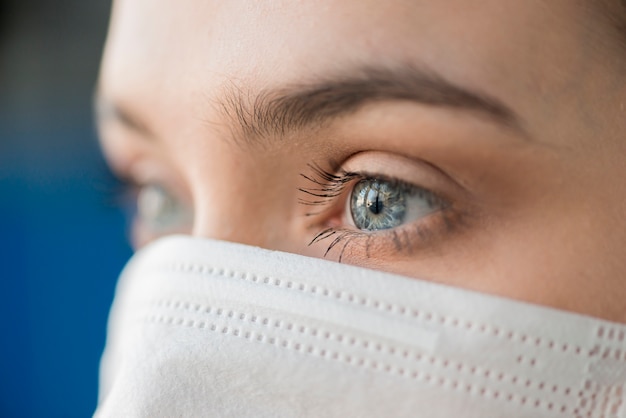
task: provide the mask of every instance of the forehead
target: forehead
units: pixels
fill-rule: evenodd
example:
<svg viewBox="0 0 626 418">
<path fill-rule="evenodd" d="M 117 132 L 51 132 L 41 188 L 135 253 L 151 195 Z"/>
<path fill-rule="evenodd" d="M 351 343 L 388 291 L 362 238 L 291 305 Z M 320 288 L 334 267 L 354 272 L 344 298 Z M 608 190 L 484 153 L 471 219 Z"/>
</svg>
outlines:
<svg viewBox="0 0 626 418">
<path fill-rule="evenodd" d="M 156 123 L 181 122 L 202 103 L 219 95 L 226 86 L 256 90 L 306 82 L 346 67 L 375 64 L 392 66 L 401 63 L 432 69 L 446 78 L 478 90 L 485 90 L 494 97 L 514 97 L 526 92 L 531 84 L 549 84 L 550 71 L 546 71 L 545 60 L 565 65 L 572 59 L 566 47 L 575 29 L 576 11 L 567 0 L 538 1 L 483 0 L 477 8 L 475 3 L 455 0 L 400 0 L 383 2 L 371 0 L 271 1 L 250 2 L 245 0 L 172 2 L 164 0 L 120 0 L 115 3 L 111 27 L 101 74 L 101 90 L 117 102 L 133 101 L 132 107 L 148 107 L 160 117 Z"/>
</svg>

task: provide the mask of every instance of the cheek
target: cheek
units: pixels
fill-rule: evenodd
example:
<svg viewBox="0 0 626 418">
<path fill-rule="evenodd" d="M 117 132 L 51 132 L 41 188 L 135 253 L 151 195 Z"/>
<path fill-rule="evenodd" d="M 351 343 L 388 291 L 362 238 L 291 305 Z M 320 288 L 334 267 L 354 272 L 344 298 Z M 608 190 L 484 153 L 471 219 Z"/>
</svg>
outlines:
<svg viewBox="0 0 626 418">
<path fill-rule="evenodd" d="M 599 224 L 590 225 L 588 215 L 583 211 L 563 211 L 555 204 L 551 211 L 546 207 L 517 214 L 506 221 L 487 221 L 473 225 L 454 239 L 449 240 L 437 250 L 417 253 L 400 257 L 396 254 L 385 254 L 367 259 L 359 259 L 358 264 L 370 268 L 509 298 L 620 322 L 626 322 L 626 285 L 623 278 L 626 262 L 618 249 L 609 245 L 604 239 L 610 233 Z M 347 255 L 346 262 L 354 264 Z"/>
<path fill-rule="evenodd" d="M 610 232 L 603 229 L 590 227 L 588 217 L 574 211 L 551 215 L 545 211 L 509 227 L 502 225 L 493 234 L 486 246 L 475 248 L 475 259 L 485 261 L 470 261 L 465 265 L 476 270 L 467 273 L 473 283 L 479 283 L 477 290 L 504 295 L 512 298 L 616 321 L 624 321 L 626 317 L 626 308 L 623 302 L 626 298 L 626 286 L 620 282 L 626 265 L 623 258 L 612 249 L 608 249 L 603 239 Z M 462 278 L 464 272 L 458 271 Z"/>
</svg>

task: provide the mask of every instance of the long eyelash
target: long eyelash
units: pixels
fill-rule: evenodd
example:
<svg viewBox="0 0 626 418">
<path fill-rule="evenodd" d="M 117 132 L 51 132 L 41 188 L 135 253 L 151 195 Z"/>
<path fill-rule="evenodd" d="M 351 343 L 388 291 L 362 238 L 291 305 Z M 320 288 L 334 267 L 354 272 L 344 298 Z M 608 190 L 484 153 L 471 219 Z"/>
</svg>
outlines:
<svg viewBox="0 0 626 418">
<path fill-rule="evenodd" d="M 312 245 L 333 235 L 338 233 L 337 229 L 332 227 L 324 230 L 319 233 L 310 241 L 308 245 Z"/>
<path fill-rule="evenodd" d="M 335 174 L 325 170 L 316 164 L 307 164 L 312 172 L 311 176 L 301 172 L 300 176 L 315 185 L 307 188 L 298 188 L 299 191 L 309 196 L 309 198 L 299 198 L 298 203 L 309 206 L 323 206 L 330 205 L 334 199 L 342 195 L 345 191 L 349 183 L 356 179 L 362 179 L 367 177 L 360 173 L 350 172 L 342 170 Z M 307 245 L 310 246 L 319 242 L 332 238 L 324 254 L 325 258 L 332 249 L 342 244 L 341 250 L 339 254 L 338 262 L 342 261 L 344 253 L 352 241 L 356 238 L 362 237 L 364 234 L 359 231 L 331 227 L 323 230 L 316 235 Z M 324 212 L 328 208 L 325 208 L 319 211 L 306 213 L 305 216 L 311 216 L 318 215 Z M 369 256 L 370 238 L 369 235 L 366 244 L 366 252 L 368 258 Z"/>
<path fill-rule="evenodd" d="M 356 178 L 361 177 L 360 174 L 346 171 L 340 171 L 339 174 L 334 174 L 323 169 L 318 164 L 307 164 L 312 171 L 312 175 L 301 173 L 300 176 L 315 185 L 308 188 L 299 188 L 298 190 L 309 196 L 308 198 L 298 198 L 298 203 L 309 206 L 324 206 L 332 202 L 333 199 L 341 195 L 345 191 L 346 185 Z M 319 215 L 323 210 L 316 212 L 311 212 L 304 214 L 307 216 Z"/>
<path fill-rule="evenodd" d="M 327 228 L 316 235 L 308 245 L 312 245 L 316 243 L 334 236 L 333 241 L 329 245 L 324 254 L 325 258 L 331 250 L 338 245 L 343 242 L 343 246 L 340 252 L 338 260 L 340 262 L 342 261 L 343 255 L 348 245 L 349 245 L 353 238 L 360 237 L 364 234 L 355 231 L 333 228 Z M 368 240 L 368 253 L 369 251 L 369 238 Z"/>
<path fill-rule="evenodd" d="M 334 200 L 345 192 L 347 186 L 356 179 L 364 178 L 363 174 L 342 170 L 335 174 L 325 170 L 316 164 L 308 164 L 309 169 L 313 172 L 309 175 L 302 173 L 299 175 L 314 185 L 311 187 L 297 189 L 308 196 L 307 198 L 299 198 L 298 203 L 309 206 L 322 206 L 330 205 Z M 338 260 L 341 263 L 345 250 L 353 239 L 363 235 L 361 232 L 331 227 L 325 229 L 320 232 L 309 242 L 309 246 L 324 240 L 332 239 L 323 256 L 326 257 L 333 248 L 342 245 Z M 324 208 L 316 212 L 308 212 L 304 216 L 311 216 L 323 213 L 328 208 Z"/>
</svg>

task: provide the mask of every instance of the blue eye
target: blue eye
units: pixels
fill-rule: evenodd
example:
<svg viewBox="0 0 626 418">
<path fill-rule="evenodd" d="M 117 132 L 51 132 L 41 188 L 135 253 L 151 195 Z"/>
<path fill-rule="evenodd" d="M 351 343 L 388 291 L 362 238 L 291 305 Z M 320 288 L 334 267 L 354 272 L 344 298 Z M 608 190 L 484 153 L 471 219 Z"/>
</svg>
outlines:
<svg viewBox="0 0 626 418">
<path fill-rule="evenodd" d="M 392 181 L 380 179 L 367 178 L 359 181 L 354 186 L 349 203 L 349 207 L 354 224 L 358 229 L 366 231 L 374 231 L 394 228 L 403 224 L 425 216 L 440 209 L 441 205 L 437 201 L 432 193 L 423 189 L 396 181 Z"/>
<path fill-rule="evenodd" d="M 174 196 L 161 186 L 154 184 L 148 184 L 140 188 L 137 197 L 137 217 L 142 226 L 146 228 L 153 234 L 160 234 L 179 230 L 187 225 L 189 218 L 189 212 L 185 206 Z"/>
</svg>

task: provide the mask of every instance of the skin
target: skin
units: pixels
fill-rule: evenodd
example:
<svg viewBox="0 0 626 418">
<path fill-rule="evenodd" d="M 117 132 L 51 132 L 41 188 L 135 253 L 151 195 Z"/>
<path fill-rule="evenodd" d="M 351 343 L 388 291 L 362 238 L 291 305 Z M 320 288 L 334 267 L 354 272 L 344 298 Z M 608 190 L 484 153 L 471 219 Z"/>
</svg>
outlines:
<svg viewBox="0 0 626 418">
<path fill-rule="evenodd" d="M 160 184 L 192 215 L 165 231 L 156 230 L 141 217 L 135 221 L 134 240 L 138 247 L 165 233 L 179 232 L 319 257 L 443 283 L 626 323 L 626 163 L 626 82 L 626 53 L 609 21 L 579 0 L 486 0 L 479 3 L 450 0 L 376 1 L 362 0 L 295 2 L 116 0 L 98 88 L 98 113 L 103 149 L 115 172 L 141 185 Z M 236 109 L 248 114 L 258 95 L 270 98 L 359 73 L 362 68 L 418 69 L 505 107 L 512 113 L 506 120 L 470 106 L 427 103 L 388 97 L 367 101 L 350 111 L 276 132 L 241 128 Z M 298 199 L 314 200 L 302 190 L 318 187 L 300 174 L 322 181 L 310 164 L 337 174 L 344 170 L 400 180 L 431 191 L 444 203 L 392 230 L 351 234 L 325 253 L 336 235 L 309 245 L 314 237 L 329 227 L 357 231 L 347 206 L 356 181 L 350 181 L 338 196 L 317 207 L 298 203 Z"/>
</svg>

